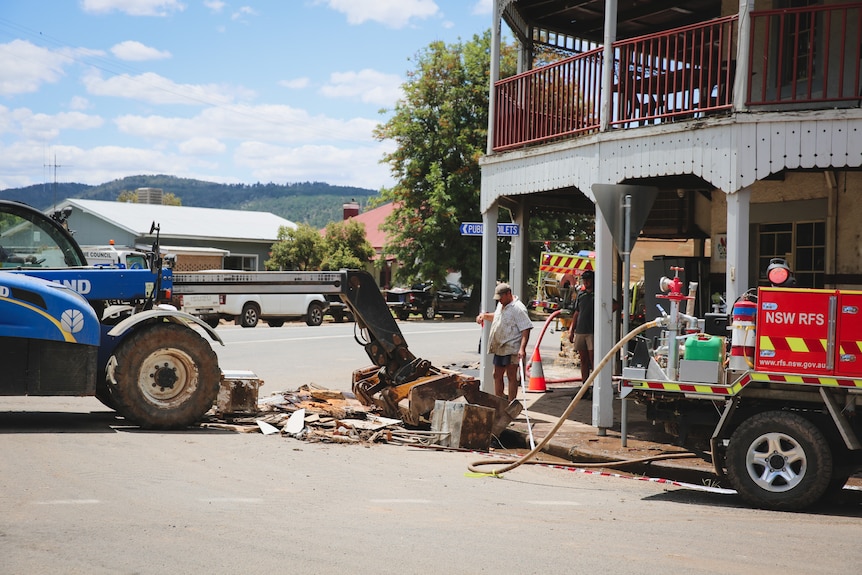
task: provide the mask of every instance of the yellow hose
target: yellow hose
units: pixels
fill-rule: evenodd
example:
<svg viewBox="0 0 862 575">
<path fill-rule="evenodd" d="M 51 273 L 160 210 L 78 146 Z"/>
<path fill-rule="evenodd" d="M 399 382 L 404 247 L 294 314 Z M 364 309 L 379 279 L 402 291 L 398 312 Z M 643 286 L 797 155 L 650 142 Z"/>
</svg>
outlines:
<svg viewBox="0 0 862 575">
<path fill-rule="evenodd" d="M 655 320 L 646 323 L 631 331 L 616 344 L 601 360 L 549 432 L 532 450 L 515 461 L 498 469 L 489 472 L 477 470 L 479 466 L 498 465 L 502 463 L 497 459 L 486 459 L 473 462 L 468 467 L 470 472 L 494 475 L 500 475 L 516 468 L 528 462 L 546 464 L 546 462 L 530 462 L 529 460 L 542 450 L 566 420 L 586 392 L 591 386 L 596 376 L 625 344 L 643 331 L 660 325 L 659 321 Z M 661 459 L 667 459 L 687 457 L 696 457 L 694 453 L 676 453 L 636 459 L 593 464 L 577 464 L 584 467 L 605 467 L 644 463 Z"/>
</svg>

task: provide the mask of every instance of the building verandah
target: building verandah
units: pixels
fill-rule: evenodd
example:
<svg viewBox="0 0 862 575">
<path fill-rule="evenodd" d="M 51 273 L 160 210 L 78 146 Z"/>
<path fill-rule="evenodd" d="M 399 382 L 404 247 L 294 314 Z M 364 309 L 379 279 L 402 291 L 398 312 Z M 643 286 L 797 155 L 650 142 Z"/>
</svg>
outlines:
<svg viewBox="0 0 862 575">
<path fill-rule="evenodd" d="M 592 184 L 645 184 L 678 194 L 681 208 L 699 222 L 692 237 L 708 237 L 714 250 L 709 273 L 722 283 L 725 300 L 731 302 L 759 282 L 765 256 L 789 256 L 792 264 L 808 259 L 810 287 L 861 285 L 862 259 L 857 248 L 839 252 L 837 245 L 853 245 L 854 190 L 860 189 L 858 174 L 849 170 L 862 166 L 862 116 L 859 109 L 859 4 L 819 6 L 803 10 L 754 12 L 754 5 L 743 0 L 735 7 L 738 12 L 617 41 L 613 25 L 604 25 L 603 38 L 610 51 L 596 41 L 579 43 L 580 50 L 557 63 L 494 83 L 491 93 L 488 154 L 482 161 L 481 207 L 486 230 L 494 230 L 499 206 L 507 206 L 525 231 L 536 198 L 581 206 L 582 197 L 595 204 Z M 597 321 L 597 358 L 612 346 L 612 304 L 615 246 L 601 213 L 596 212 L 597 306 L 604 314 Z M 492 33 L 498 43 L 501 22 L 514 23 L 525 54 L 537 40 L 550 40 L 553 21 L 545 18 L 540 27 L 530 27 L 531 10 L 541 2 L 497 2 Z M 610 373 L 600 377 L 593 425 L 607 428 L 611 394 Z M 495 242 L 484 241 L 483 294 L 488 302 L 493 291 L 495 265 L 487 266 Z M 808 57 L 800 47 L 790 52 L 788 25 L 798 40 L 805 21 L 810 35 Z M 523 293 L 522 261 L 512 260 L 509 280 Z M 525 254 L 527 235 L 517 238 L 512 254 Z M 726 12 L 728 3 L 708 3 Z M 765 238 L 773 240 L 772 248 L 760 247 Z M 753 58 L 751 50 L 761 50 L 763 57 Z M 600 3 L 607 10 L 617 3 Z"/>
</svg>

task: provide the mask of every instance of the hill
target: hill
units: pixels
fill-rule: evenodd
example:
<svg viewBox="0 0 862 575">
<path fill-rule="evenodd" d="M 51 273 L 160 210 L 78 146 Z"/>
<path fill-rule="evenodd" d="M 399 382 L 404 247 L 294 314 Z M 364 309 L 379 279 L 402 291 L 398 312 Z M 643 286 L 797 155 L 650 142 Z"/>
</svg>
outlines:
<svg viewBox="0 0 862 575">
<path fill-rule="evenodd" d="M 179 197 L 184 206 L 261 211 L 271 212 L 297 223 L 305 223 L 314 227 L 321 228 L 331 221 L 341 221 L 344 203 L 355 200 L 363 206 L 373 197 L 377 197 L 377 191 L 358 187 L 336 186 L 319 182 L 309 182 L 286 184 L 223 184 L 163 175 L 149 176 L 132 176 L 95 186 L 76 183 L 63 183 L 36 185 L 22 188 L 12 188 L 0 191 L 0 199 L 17 200 L 43 210 L 67 198 L 113 201 L 124 191 L 132 191 L 142 187 L 160 188 Z"/>
</svg>

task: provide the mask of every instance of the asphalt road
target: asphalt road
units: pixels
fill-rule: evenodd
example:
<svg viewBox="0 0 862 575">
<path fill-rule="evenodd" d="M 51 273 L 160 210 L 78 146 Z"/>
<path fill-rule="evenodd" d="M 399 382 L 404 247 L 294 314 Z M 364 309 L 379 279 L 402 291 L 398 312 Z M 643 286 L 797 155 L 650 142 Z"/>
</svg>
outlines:
<svg viewBox="0 0 862 575">
<path fill-rule="evenodd" d="M 481 456 L 377 444 L 367 447 L 308 443 L 288 438 L 197 429 L 178 432 L 144 432 L 126 424 L 92 398 L 2 398 L 0 406 L 0 573 L 116 574 L 355 573 L 610 573 L 763 574 L 858 573 L 862 559 L 862 524 L 858 511 L 802 514 L 778 513 L 738 507 L 733 498 L 692 487 L 536 466 L 523 466 L 499 478 L 467 474 L 467 465 Z M 281 328 L 218 328 L 228 345 L 219 353 L 229 367 L 258 370 L 268 380 L 264 390 L 271 391 L 318 379 L 324 385 L 349 385 L 349 371 L 368 362 L 347 324 L 312 328 L 294 324 Z M 402 328 L 413 350 L 435 362 L 458 353 L 475 358 L 478 328 L 469 322 L 404 323 Z"/>
<path fill-rule="evenodd" d="M 280 437 L 197 430 L 182 432 L 144 432 L 128 427 L 90 399 L 16 399 L 5 401 L 0 417 L 0 548 L 2 573 L 164 574 L 225 573 L 546 573 L 559 572 L 728 574 L 859 573 L 862 522 L 858 516 L 776 513 L 736 507 L 725 496 L 659 483 L 593 475 L 536 466 L 522 467 L 500 478 L 470 476 L 465 468 L 477 455 L 378 445 L 367 447 L 315 444 Z"/>
</svg>

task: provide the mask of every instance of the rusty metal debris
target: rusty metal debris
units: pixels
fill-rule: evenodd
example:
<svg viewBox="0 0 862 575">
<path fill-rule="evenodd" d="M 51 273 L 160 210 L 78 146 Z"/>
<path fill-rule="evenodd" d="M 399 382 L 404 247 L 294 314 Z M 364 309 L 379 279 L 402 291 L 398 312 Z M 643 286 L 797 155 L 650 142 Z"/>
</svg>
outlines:
<svg viewBox="0 0 862 575">
<path fill-rule="evenodd" d="M 243 433 L 260 433 L 276 429 L 283 435 L 307 441 L 358 444 L 380 443 L 429 445 L 437 443 L 442 432 L 406 427 L 401 420 L 377 415 L 378 407 L 364 405 L 351 394 L 306 384 L 293 392 L 278 392 L 258 400 L 256 413 L 226 414 L 214 409 L 201 426 L 212 429 L 222 429 Z"/>
</svg>

